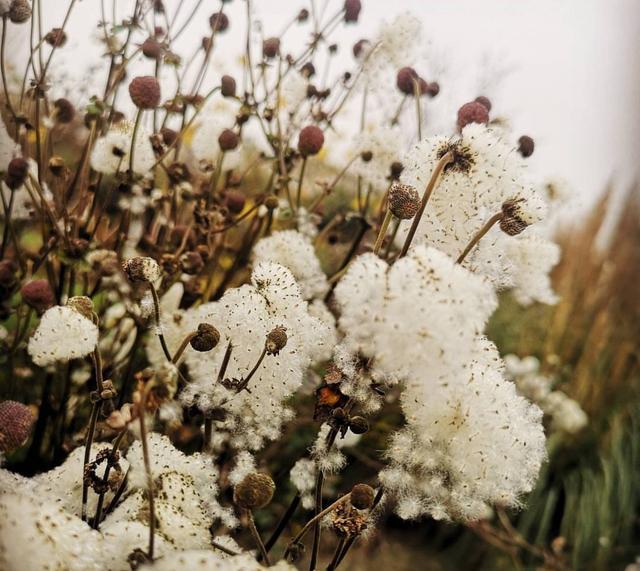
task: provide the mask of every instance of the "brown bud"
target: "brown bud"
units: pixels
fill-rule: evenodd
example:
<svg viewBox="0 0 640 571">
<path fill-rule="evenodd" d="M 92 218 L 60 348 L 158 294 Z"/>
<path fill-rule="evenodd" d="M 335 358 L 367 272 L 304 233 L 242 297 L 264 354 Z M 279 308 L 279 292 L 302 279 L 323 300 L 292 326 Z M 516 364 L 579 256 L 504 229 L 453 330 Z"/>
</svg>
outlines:
<svg viewBox="0 0 640 571">
<path fill-rule="evenodd" d="M 172 129 L 167 127 L 163 127 L 160 131 L 161 137 L 162 135 L 162 140 L 164 144 L 169 146 L 173 144 L 177 138 L 177 132 Z"/>
<path fill-rule="evenodd" d="M 23 301 L 39 313 L 42 313 L 54 305 L 55 301 L 55 296 L 47 280 L 40 279 L 31 281 L 23 285 L 20 291 Z"/>
<path fill-rule="evenodd" d="M 404 169 L 404 167 L 402 163 L 398 161 L 394 161 L 391 165 L 390 170 L 390 174 L 392 179 L 395 180 L 399 179 L 400 176 Z"/>
<path fill-rule="evenodd" d="M 48 163 L 48 167 L 52 174 L 58 177 L 64 175 L 67 170 L 65 166 L 64 160 L 59 155 L 54 155 L 49 159 Z"/>
<path fill-rule="evenodd" d="M 155 38 L 149 37 L 143 42 L 141 46 L 141 50 L 144 56 L 150 59 L 154 60 L 158 60 L 162 55 L 162 45 Z"/>
<path fill-rule="evenodd" d="M 229 210 L 233 214 L 239 214 L 244 209 L 246 200 L 245 196 L 242 192 L 235 190 L 228 190 L 225 194 L 225 204 Z"/>
<path fill-rule="evenodd" d="M 421 203 L 419 194 L 414 187 L 394 181 L 389 192 L 389 209 L 396 218 L 404 220 L 413 218 L 419 209 Z"/>
<path fill-rule="evenodd" d="M 235 79 L 231 76 L 227 75 L 223 75 L 221 79 L 221 94 L 225 97 L 235 97 L 236 93 L 236 83 Z"/>
<path fill-rule="evenodd" d="M 67 40 L 67 36 L 65 32 L 60 28 L 54 28 L 46 34 L 44 38 L 45 42 L 52 46 L 61 47 L 65 44 Z"/>
<path fill-rule="evenodd" d="M 485 96 L 479 96 L 475 98 L 475 101 L 481 104 L 486 108 L 488 112 L 490 112 L 492 108 L 492 104 L 490 100 Z"/>
<path fill-rule="evenodd" d="M 321 129 L 314 125 L 309 125 L 301 130 L 298 141 L 298 149 L 303 157 L 315 155 L 322 149 L 324 142 L 324 136 Z"/>
<path fill-rule="evenodd" d="M 134 104 L 140 109 L 154 109 L 159 105 L 161 97 L 160 85 L 155 77 L 151 76 L 140 76 L 133 79 L 129 85 L 129 94 Z"/>
<path fill-rule="evenodd" d="M 438 95 L 440 90 L 440 87 L 438 82 L 431 82 L 427 84 L 426 88 L 426 92 L 430 97 L 434 97 Z"/>
<path fill-rule="evenodd" d="M 286 346 L 288 339 L 285 326 L 277 326 L 267 334 L 265 345 L 267 354 L 272 355 L 278 355 L 281 350 Z"/>
<path fill-rule="evenodd" d="M 279 54 L 280 50 L 280 39 L 276 37 L 272 37 L 267 39 L 263 43 L 263 57 L 268 59 L 275 58 Z"/>
<path fill-rule="evenodd" d="M 371 151 L 367 150 L 368 151 L 363 151 L 361 154 L 361 159 L 365 162 L 369 162 L 371 161 L 373 157 L 373 153 Z"/>
<path fill-rule="evenodd" d="M 10 189 L 14 190 L 20 187 L 25 181 L 28 175 L 29 165 L 26 159 L 20 157 L 16 157 L 9 162 L 5 176 L 5 182 Z"/>
<path fill-rule="evenodd" d="M 463 129 L 467 124 L 474 123 L 486 124 L 489 120 L 489 111 L 483 104 L 476 101 L 472 101 L 463 105 L 458 111 L 457 118 L 457 124 L 459 129 Z"/>
<path fill-rule="evenodd" d="M 355 434 L 359 435 L 368 432 L 369 428 L 369 423 L 364 417 L 360 416 L 355 416 L 350 418 L 349 423 L 349 429 Z"/>
<path fill-rule="evenodd" d="M 210 26 L 213 32 L 223 32 L 227 30 L 229 26 L 229 20 L 226 14 L 222 12 L 217 12 L 212 14 L 209 20 Z"/>
<path fill-rule="evenodd" d="M 222 151 L 230 151 L 236 149 L 239 143 L 239 137 L 233 130 L 229 129 L 224 129 L 218 138 L 218 142 Z"/>
<path fill-rule="evenodd" d="M 299 23 L 306 22 L 309 16 L 309 12 L 308 10 L 303 8 L 304 9 L 301 9 L 296 18 Z"/>
<path fill-rule="evenodd" d="M 345 0 L 344 7 L 344 21 L 348 23 L 354 22 L 358 21 L 359 14 L 362 8 L 360 0 Z"/>
<path fill-rule="evenodd" d="M 279 200 L 276 195 L 270 194 L 265 197 L 265 198 L 263 202 L 264 206 L 269 210 L 271 211 L 275 209 L 279 206 Z"/>
<path fill-rule="evenodd" d="M 530 136 L 524 135 L 519 138 L 518 143 L 518 150 L 523 157 L 526 158 L 530 157 L 533 154 L 535 146 L 534 141 Z"/>
<path fill-rule="evenodd" d="M 75 311 L 79 313 L 85 317 L 91 320 L 93 316 L 94 312 L 94 306 L 92 301 L 89 297 L 85 296 L 73 296 L 68 299 L 66 305 Z"/>
<path fill-rule="evenodd" d="M 199 323 L 197 330 L 197 334 L 191 339 L 190 344 L 193 349 L 199 352 L 206 352 L 211 350 L 218 345 L 220 338 L 220 333 L 214 326 L 204 323 Z"/>
<path fill-rule="evenodd" d="M 11 22 L 18 24 L 23 23 L 29 20 L 32 14 L 32 10 L 28 0 L 13 0 L 10 7 L 8 15 Z"/>
<path fill-rule="evenodd" d="M 360 56 L 370 43 L 367 39 L 361 39 L 358 41 L 353 45 L 352 52 L 355 58 L 359 58 Z"/>
<path fill-rule="evenodd" d="M 360 510 L 369 509 L 373 504 L 375 493 L 371 486 L 364 484 L 357 484 L 352 488 L 350 500 L 353 507 Z"/>
<path fill-rule="evenodd" d="M 73 119 L 75 115 L 76 111 L 74 106 L 68 99 L 64 98 L 59 98 L 54 102 L 55 114 L 55 118 L 58 122 L 63 124 L 70 123 Z"/>
<path fill-rule="evenodd" d="M 414 95 L 415 91 L 414 82 L 419 81 L 419 77 L 415 69 L 408 67 L 403 67 L 397 72 L 396 79 L 396 84 L 399 90 L 406 95 Z"/>
<path fill-rule="evenodd" d="M 234 503 L 240 507 L 250 510 L 261 509 L 270 503 L 273 497 L 275 489 L 275 485 L 271 477 L 265 474 L 259 473 L 253 473 L 246 476 L 234 489 Z"/>
<path fill-rule="evenodd" d="M 34 416 L 29 408 L 23 404 L 12 400 L 0 402 L 0 452 L 5 453 L 9 453 L 23 445 L 28 438 L 35 420 Z"/>
<path fill-rule="evenodd" d="M 300 69 L 301 74 L 306 78 L 310 78 L 314 76 L 316 72 L 315 67 L 312 62 L 306 62 Z"/>
</svg>

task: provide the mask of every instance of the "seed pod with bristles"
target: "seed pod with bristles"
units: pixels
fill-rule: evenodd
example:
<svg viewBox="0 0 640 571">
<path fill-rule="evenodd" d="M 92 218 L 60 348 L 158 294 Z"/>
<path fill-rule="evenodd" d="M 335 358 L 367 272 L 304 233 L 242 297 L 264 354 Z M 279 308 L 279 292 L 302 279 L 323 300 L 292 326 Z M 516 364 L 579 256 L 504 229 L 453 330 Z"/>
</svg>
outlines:
<svg viewBox="0 0 640 571">
<path fill-rule="evenodd" d="M 275 485 L 271 477 L 266 474 L 258 473 L 251 473 L 244 478 L 234 489 L 233 499 L 235 504 L 242 508 L 250 510 L 261 509 L 270 503 L 273 497 L 275 490 Z"/>
<path fill-rule="evenodd" d="M 89 297 L 85 296 L 73 296 L 68 299 L 66 305 L 90 320 L 92 319 L 94 312 L 94 306 L 92 301 Z"/>
<path fill-rule="evenodd" d="M 230 129 L 224 129 L 218 138 L 218 142 L 222 151 L 230 151 L 236 149 L 239 143 L 239 137 L 237 133 Z"/>
<path fill-rule="evenodd" d="M 25 181 L 28 175 L 29 167 L 28 161 L 21 157 L 16 157 L 9 162 L 5 176 L 5 182 L 10 189 L 14 190 L 20 187 Z"/>
<path fill-rule="evenodd" d="M 125 261 L 122 267 L 129 280 L 133 282 L 155 282 L 161 275 L 161 271 L 159 265 L 153 258 L 138 256 Z"/>
<path fill-rule="evenodd" d="M 324 145 L 324 135 L 321 129 L 314 125 L 310 125 L 303 128 L 299 134 L 298 145 L 298 149 L 301 155 L 305 157 L 318 154 Z"/>
<path fill-rule="evenodd" d="M 522 207 L 523 201 L 518 199 L 511 199 L 504 202 L 502 206 L 502 217 L 499 224 L 502 231 L 511 236 L 514 236 L 519 234 L 529 226 L 531 222 Z"/>
<path fill-rule="evenodd" d="M 29 436 L 35 419 L 30 409 L 23 404 L 12 400 L 0 402 L 0 452 L 5 453 L 11 452 L 25 443 Z"/>
<path fill-rule="evenodd" d="M 67 40 L 67 36 L 65 32 L 60 28 L 54 28 L 45 35 L 44 39 L 49 45 L 57 47 L 61 47 L 65 45 Z"/>
<path fill-rule="evenodd" d="M 403 220 L 412 219 L 420 208 L 420 197 L 417 191 L 414 187 L 394 181 L 389 192 L 389 209 L 394 216 L 399 219 Z"/>
<path fill-rule="evenodd" d="M 30 307 L 41 313 L 53 306 L 55 302 L 55 297 L 48 280 L 39 279 L 28 282 L 23 285 L 20 291 L 23 301 Z"/>
<path fill-rule="evenodd" d="M 286 346 L 288 339 L 285 326 L 277 326 L 269 332 L 266 338 L 265 346 L 267 354 L 272 355 L 278 355 L 281 350 Z"/>
<path fill-rule="evenodd" d="M 352 489 L 350 499 L 352 506 L 360 510 L 368 509 L 373 505 L 375 494 L 373 489 L 371 486 L 364 484 L 356 484 Z"/>
<path fill-rule="evenodd" d="M 129 85 L 129 94 L 134 104 L 140 109 L 153 109 L 159 106 L 161 96 L 160 86 L 157 79 L 152 76 L 140 76 L 133 79 Z"/>
<path fill-rule="evenodd" d="M 191 339 L 190 344 L 193 349 L 199 352 L 206 352 L 211 350 L 218 345 L 220 338 L 220 332 L 213 326 L 206 323 L 200 323 L 198 326 L 196 335 Z"/>
<path fill-rule="evenodd" d="M 18 24 L 23 23 L 29 20 L 32 14 L 32 10 L 28 0 L 13 0 L 9 12 L 9 18 L 13 23 Z"/>
</svg>

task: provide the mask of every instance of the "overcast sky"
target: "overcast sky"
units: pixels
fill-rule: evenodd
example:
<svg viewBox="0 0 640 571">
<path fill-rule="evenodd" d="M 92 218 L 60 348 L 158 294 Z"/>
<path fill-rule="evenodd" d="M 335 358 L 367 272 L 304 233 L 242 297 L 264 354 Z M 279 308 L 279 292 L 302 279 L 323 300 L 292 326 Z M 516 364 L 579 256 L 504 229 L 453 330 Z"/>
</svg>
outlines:
<svg viewBox="0 0 640 571">
<path fill-rule="evenodd" d="M 566 178 L 580 195 L 582 203 L 588 204 L 611 179 L 619 186 L 627 185 L 637 178 L 640 141 L 640 12 L 638 0 L 481 0 L 362 0 L 363 8 L 359 26 L 341 33 L 341 39 L 348 47 L 356 39 L 373 35 L 382 19 L 391 20 L 396 14 L 408 10 L 422 18 L 426 42 L 425 59 L 438 80 L 439 72 L 455 81 L 442 83 L 441 95 L 461 104 L 481 93 L 493 100 L 495 113 L 508 116 L 516 133 L 528 133 L 535 138 L 537 146 L 531 165 L 536 172 Z M 93 40 L 100 7 L 100 0 L 83 0 L 77 4 L 68 26 L 71 39 L 60 55 L 70 73 L 86 84 L 86 66 L 99 52 Z M 255 12 L 263 22 L 265 35 L 277 34 L 296 8 L 305 6 L 304 0 L 254 0 Z M 183 45 L 199 41 L 207 26 L 205 15 L 219 4 L 206 0 L 199 23 L 181 39 Z M 60 26 L 67 2 L 58 0 L 43 2 L 49 27 Z M 235 0 L 225 8 L 236 25 L 229 32 L 244 30 L 244 0 Z M 226 42 L 241 44 L 243 33 L 229 33 Z M 183 14 L 197 1 L 184 0 Z M 134 0 L 120 0 L 118 5 L 125 9 Z M 170 13 L 178 0 L 169 0 Z M 344 57 L 350 57 L 350 50 L 344 49 Z M 330 0 L 336 7 L 341 0 Z"/>
</svg>

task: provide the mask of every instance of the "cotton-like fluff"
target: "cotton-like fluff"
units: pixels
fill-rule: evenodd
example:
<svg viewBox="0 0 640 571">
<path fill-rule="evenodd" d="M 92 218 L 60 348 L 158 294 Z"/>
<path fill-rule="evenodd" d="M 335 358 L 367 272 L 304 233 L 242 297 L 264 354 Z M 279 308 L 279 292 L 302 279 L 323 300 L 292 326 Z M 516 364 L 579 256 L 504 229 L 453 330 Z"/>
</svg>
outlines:
<svg viewBox="0 0 640 571">
<path fill-rule="evenodd" d="M 299 232 L 292 230 L 283 230 L 275 233 L 258 241 L 254 248 L 253 253 L 255 263 L 266 261 L 275 262 L 289 268 L 300 286 L 303 297 L 307 300 L 324 296 L 329 287 L 326 276 L 322 270 L 311 240 Z"/>
<path fill-rule="evenodd" d="M 400 161 L 403 154 L 402 135 L 397 129 L 377 124 L 371 124 L 355 137 L 355 152 L 359 155 L 365 152 L 372 152 L 371 160 L 367 161 L 358 158 L 349 169 L 348 173 L 361 179 L 364 189 L 368 190 L 369 184 L 375 196 L 380 196 L 384 194 L 390 183 L 391 165 L 395 162 Z"/>
<path fill-rule="evenodd" d="M 402 182 L 415 186 L 421 193 L 425 189 L 439 158 L 450 150 L 454 156 L 454 162 L 446 167 L 438 184 L 435 188 L 419 225 L 413 244 L 423 243 L 435 247 L 456 259 L 492 215 L 501 212 L 504 203 L 509 200 L 518 201 L 519 214 L 528 226 L 543 220 L 547 213 L 547 204 L 543 196 L 532 186 L 526 175 L 526 164 L 518 152 L 495 129 L 474 123 L 465 127 L 459 137 L 429 137 L 416 145 L 403 159 Z M 528 243 L 523 239 L 529 236 L 530 228 L 517 236 L 508 236 L 496 225 L 474 248 L 465 258 L 463 265 L 474 272 L 487 276 L 497 288 L 513 287 L 517 282 L 519 287 L 525 280 L 539 284 L 548 276 L 549 263 L 530 264 L 529 268 L 533 273 L 524 274 L 519 260 L 528 253 Z M 531 288 L 530 297 L 536 301 L 548 302 L 550 298 L 547 291 L 539 288 Z M 398 241 L 403 242 L 408 228 L 407 224 L 399 234 Z"/>
<path fill-rule="evenodd" d="M 84 357 L 93 351 L 98 341 L 98 326 L 69 306 L 55 306 L 45 311 L 35 332 L 29 340 L 27 349 L 35 364 L 42 367 L 50 365 L 56 362 L 66 362 L 72 359 Z"/>
<path fill-rule="evenodd" d="M 12 159 L 21 155 L 20 147 L 9 134 L 4 122 L 0 117 L 0 172 L 5 172 Z"/>
<path fill-rule="evenodd" d="M 49 569 L 75 571 L 99 571 L 104 569 L 102 561 L 102 538 L 99 532 L 93 530 L 84 522 L 38 495 L 29 495 L 5 493 L 0 495 L 0 569 L 7 571 L 39 570 Z"/>
<path fill-rule="evenodd" d="M 317 471 L 316 464 L 313 460 L 306 458 L 300 458 L 292 468 L 289 475 L 291 482 L 301 496 L 301 500 L 302 506 L 306 509 L 312 509 L 315 504 L 315 498 L 314 494 Z"/>
<path fill-rule="evenodd" d="M 100 569 L 104 571 L 131 571 L 131 566 L 128 560 L 129 556 L 137 550 L 148 551 L 149 533 L 148 525 L 135 521 L 123 521 L 107 525 L 102 524 L 100 529 L 103 539 L 103 551 Z M 176 547 L 157 532 L 154 541 L 154 558 L 164 558 L 174 551 Z"/>
<path fill-rule="evenodd" d="M 160 559 L 151 564 L 140 567 L 140 571 L 174 571 L 178 568 L 182 571 L 262 571 L 266 569 L 258 562 L 253 554 L 242 554 L 231 556 L 219 551 L 203 550 L 193 550 L 174 553 Z M 283 560 L 268 568 L 274 571 L 296 571 L 294 567 Z"/>
<path fill-rule="evenodd" d="M 93 169 L 104 174 L 114 174 L 118 172 L 125 172 L 129 169 L 131 145 L 133 134 L 133 124 L 126 122 L 121 122 L 112 127 L 104 136 L 97 139 L 91 157 L 91 165 Z M 156 160 L 150 140 L 150 134 L 144 127 L 140 126 L 136 135 L 134 154 L 133 169 L 136 174 L 144 175 L 152 168 Z"/>
<path fill-rule="evenodd" d="M 203 304 L 190 318 L 197 322 L 207 322 L 218 328 L 222 338 L 216 348 L 206 353 L 197 353 L 189 348 L 185 354 L 191 381 L 182 391 L 181 400 L 187 406 L 196 405 L 207 413 L 219 408 L 226 412 L 226 420 L 217 422 L 215 430 L 230 433 L 231 443 L 235 448 L 259 449 L 265 440 L 277 439 L 283 422 L 291 418 L 291 411 L 282 403 L 301 385 L 307 366 L 325 352 L 331 331 L 321 320 L 311 316 L 292 273 L 286 267 L 270 262 L 262 262 L 254 268 L 250 284 L 228 290 L 218 302 Z M 276 355 L 266 355 L 248 384 L 248 391 L 225 387 L 217 378 L 227 347 L 232 346 L 231 356 L 224 378 L 239 381 L 246 378 L 257 362 L 264 348 L 267 334 L 277 327 L 286 327 L 287 343 Z"/>
<path fill-rule="evenodd" d="M 320 429 L 310 452 L 312 458 L 318 470 L 326 474 L 332 474 L 337 472 L 346 466 L 346 458 L 343 453 L 334 446 L 329 447 L 328 437 L 331 431 L 330 425 L 325 422 Z"/>
<path fill-rule="evenodd" d="M 232 99 L 219 97 L 212 99 L 199 114 L 195 124 L 193 137 L 190 143 L 190 148 L 198 161 L 206 161 L 214 165 L 221 152 L 218 138 L 224 130 L 233 128 L 236 122 L 236 115 L 239 110 L 239 103 Z M 242 142 L 239 147 L 225 153 L 223 168 L 227 169 L 234 168 L 239 164 Z"/>
<path fill-rule="evenodd" d="M 533 488 L 546 453 L 541 410 L 516 393 L 515 385 L 504 378 L 500 369 L 491 360 L 497 357 L 497 352 L 488 342 L 480 343 L 479 356 L 470 363 L 465 376 L 452 378 L 432 388 L 418 383 L 403 394 L 402 402 L 408 424 L 394 435 L 386 454 L 390 466 L 380 473 L 380 481 L 395 499 L 397 515 L 405 519 L 414 519 L 427 514 L 436 519 L 451 519 L 459 521 L 473 521 L 486 516 L 492 506 L 519 507 L 521 496 Z"/>
<path fill-rule="evenodd" d="M 474 340 L 495 308 L 497 301 L 491 285 L 453 262 L 449 257 L 435 249 L 418 246 L 410 250 L 409 255 L 389 266 L 373 254 L 366 254 L 356 258 L 336 288 L 335 294 L 340 310 L 339 327 L 344 336 L 343 344 L 355 354 L 374 359 L 371 365 L 372 374 L 390 382 L 427 374 L 432 378 L 456 368 L 474 348 Z"/>
</svg>

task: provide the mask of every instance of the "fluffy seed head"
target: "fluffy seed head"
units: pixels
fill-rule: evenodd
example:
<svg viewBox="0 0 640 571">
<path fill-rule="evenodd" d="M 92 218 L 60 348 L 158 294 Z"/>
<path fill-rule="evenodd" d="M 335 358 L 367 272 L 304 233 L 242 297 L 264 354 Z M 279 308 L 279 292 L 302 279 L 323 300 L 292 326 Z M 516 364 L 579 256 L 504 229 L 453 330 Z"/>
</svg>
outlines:
<svg viewBox="0 0 640 571">
<path fill-rule="evenodd" d="M 267 334 L 265 347 L 268 355 L 277 355 L 286 345 L 288 339 L 285 326 L 277 326 Z"/>
<path fill-rule="evenodd" d="M 123 269 L 129 280 L 133 282 L 154 282 L 160 277 L 161 273 L 160 267 L 156 261 L 149 257 L 135 257 L 127 260 L 123 263 Z"/>
<path fill-rule="evenodd" d="M 234 503 L 240 507 L 251 510 L 263 508 L 270 503 L 273 497 L 275 489 L 275 485 L 271 477 L 265 474 L 259 473 L 251 473 L 244 478 L 234 489 Z"/>
<path fill-rule="evenodd" d="M 54 102 L 55 112 L 56 110 L 55 117 L 58 122 L 63 124 L 70 123 L 73 119 L 75 115 L 75 107 L 68 99 L 64 98 L 59 98 Z"/>
<path fill-rule="evenodd" d="M 280 48 L 280 39 L 276 37 L 272 37 L 267 39 L 263 41 L 263 58 L 275 58 L 279 54 Z"/>
<path fill-rule="evenodd" d="M 43 279 L 31 281 L 22 286 L 20 293 L 25 303 L 40 313 L 45 311 L 55 303 L 55 297 L 47 280 L 41 280 Z"/>
<path fill-rule="evenodd" d="M 369 509 L 373 504 L 375 494 L 371 486 L 364 484 L 357 484 L 352 488 L 350 500 L 353 507 L 360 510 Z"/>
<path fill-rule="evenodd" d="M 301 130 L 298 141 L 298 150 L 300 151 L 301 155 L 305 157 L 315 155 L 322 149 L 324 142 L 324 136 L 322 130 L 316 126 L 310 125 Z"/>
<path fill-rule="evenodd" d="M 477 123 L 486 124 L 489 120 L 489 111 L 485 105 L 477 101 L 473 101 L 463 105 L 458 111 L 457 120 L 457 124 L 460 130 L 470 123 Z"/>
<path fill-rule="evenodd" d="M 20 187 L 26 179 L 29 167 L 28 163 L 23 157 L 16 157 L 11 160 L 8 165 L 5 177 L 5 182 L 9 188 L 14 190 Z"/>
<path fill-rule="evenodd" d="M 221 12 L 217 12 L 212 14 L 209 20 L 210 25 L 211 29 L 215 32 L 223 32 L 227 30 L 229 26 L 229 20 L 226 14 Z"/>
<path fill-rule="evenodd" d="M 523 157 L 526 158 L 530 157 L 533 153 L 535 148 L 534 140 L 530 136 L 524 135 L 519 138 L 518 143 L 518 150 Z"/>
<path fill-rule="evenodd" d="M 21 403 L 10 400 L 0 402 L 0 451 L 4 453 L 10 452 L 23 445 L 29 436 L 35 419 L 29 408 Z"/>
<path fill-rule="evenodd" d="M 413 218 L 417 212 L 420 206 L 420 197 L 416 189 L 412 186 L 394 181 L 389 192 L 389 209 L 395 217 L 404 220 Z"/>
<path fill-rule="evenodd" d="M 211 350 L 218 345 L 220 338 L 220 332 L 213 326 L 206 323 L 199 323 L 197 330 L 197 334 L 191 339 L 190 344 L 193 349 L 199 352 L 206 352 Z"/>
<path fill-rule="evenodd" d="M 129 94 L 134 104 L 140 109 L 154 109 L 159 105 L 161 97 L 160 85 L 156 78 L 152 76 L 140 76 L 133 79 L 129 85 Z"/>
<path fill-rule="evenodd" d="M 225 97 L 234 97 L 236 94 L 236 81 L 232 76 L 228 75 L 223 75 L 221 79 L 221 94 Z"/>
<path fill-rule="evenodd" d="M 360 0 L 345 0 L 344 7 L 344 21 L 349 23 L 350 22 L 357 22 L 362 6 Z"/>
<path fill-rule="evenodd" d="M 419 77 L 417 73 L 414 68 L 408 67 L 403 67 L 397 72 L 396 79 L 396 84 L 399 90 L 403 93 L 407 95 L 412 95 L 415 93 L 414 82 L 419 81 Z"/>
<path fill-rule="evenodd" d="M 28 0 L 13 0 L 9 12 L 9 18 L 13 23 L 18 24 L 23 23 L 29 20 L 32 14 L 32 10 Z"/>
<path fill-rule="evenodd" d="M 233 130 L 229 129 L 224 129 L 220 135 L 219 134 L 218 140 L 221 150 L 226 151 L 230 151 L 236 149 L 239 143 L 239 137 Z"/>
</svg>

